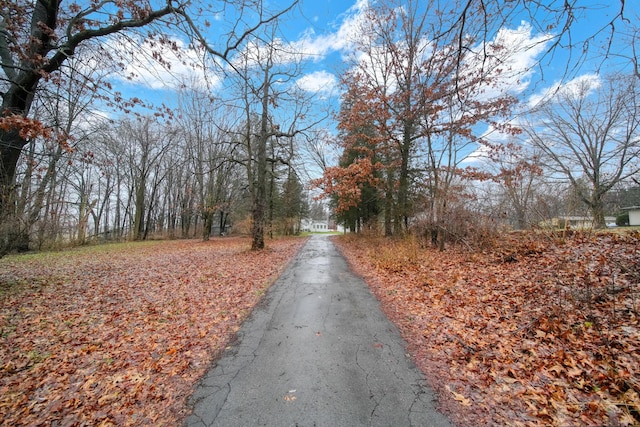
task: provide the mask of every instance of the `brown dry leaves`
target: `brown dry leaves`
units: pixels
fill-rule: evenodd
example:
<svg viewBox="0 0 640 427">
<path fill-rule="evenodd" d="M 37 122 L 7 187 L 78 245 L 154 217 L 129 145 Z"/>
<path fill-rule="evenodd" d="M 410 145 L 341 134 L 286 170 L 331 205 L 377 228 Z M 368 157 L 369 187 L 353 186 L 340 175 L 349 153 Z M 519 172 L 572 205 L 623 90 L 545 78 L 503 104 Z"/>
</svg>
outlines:
<svg viewBox="0 0 640 427">
<path fill-rule="evenodd" d="M 299 238 L 269 241 L 269 250 L 250 253 L 248 239 L 224 238 L 205 243 L 196 241 L 150 242 L 125 245 L 109 245 L 59 253 L 6 257 L 0 261 L 0 419 L 3 425 L 35 425 L 41 423 L 63 425 L 176 425 L 185 414 L 185 400 L 212 360 L 226 345 L 262 294 L 305 241 Z"/>
<path fill-rule="evenodd" d="M 443 253 L 419 248 L 414 242 L 344 238 L 337 241 L 354 269 L 364 277 L 380 300 L 386 313 L 401 329 L 413 356 L 441 396 L 441 403 L 458 425 L 567 426 L 640 425 L 640 334 L 638 320 L 640 305 L 640 234 L 632 234 L 576 235 L 563 240 L 526 234 L 509 236 L 490 252 L 476 253 L 453 249 Z"/>
</svg>

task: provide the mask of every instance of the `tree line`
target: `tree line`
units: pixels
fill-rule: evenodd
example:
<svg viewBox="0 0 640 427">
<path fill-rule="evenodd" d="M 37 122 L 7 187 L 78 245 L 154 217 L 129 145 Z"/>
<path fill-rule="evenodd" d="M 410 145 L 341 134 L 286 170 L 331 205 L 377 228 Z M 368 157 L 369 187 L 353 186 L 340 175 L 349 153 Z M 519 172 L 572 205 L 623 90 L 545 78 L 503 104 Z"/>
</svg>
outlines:
<svg viewBox="0 0 640 427">
<path fill-rule="evenodd" d="M 276 21 L 296 4 L 271 13 L 259 3 L 239 1 L 229 5 L 234 12 L 225 46 L 213 46 L 204 38 L 203 28 L 210 24 L 197 22 L 190 3 L 167 2 L 160 10 L 138 2 L 122 2 L 106 14 L 106 3 L 66 6 L 53 2 L 18 2 L 2 14 L 3 43 L 0 47 L 7 91 L 3 93 L 4 107 L 0 133 L 3 157 L 1 183 L 2 241 L 1 252 L 59 245 L 63 242 L 81 244 L 93 239 L 145 239 L 150 236 L 191 237 L 225 233 L 231 224 L 253 235 L 253 249 L 264 248 L 264 234 L 298 232 L 301 218 L 308 205 L 295 158 L 300 138 L 309 127 L 309 97 L 295 87 L 294 79 L 299 73 L 299 58 L 291 56 L 285 61 Z M 144 100 L 114 91 L 109 76 L 127 64 L 106 47 L 108 36 L 132 28 L 150 27 L 144 39 L 157 48 L 151 52 L 163 66 L 162 49 L 177 49 L 155 23 L 179 29 L 199 44 L 198 50 L 206 56 L 220 58 L 229 66 L 226 95 L 214 98 L 205 78 L 184 82 L 178 94 L 178 106 L 149 106 Z M 214 74 L 225 68 L 221 64 L 202 63 L 193 65 Z M 12 91 L 20 94 L 21 104 L 12 107 Z M 115 109 L 117 117 L 109 117 L 106 107 Z M 278 115 L 285 105 L 289 113 Z"/>
<path fill-rule="evenodd" d="M 638 113 L 638 78 L 632 72 L 584 76 L 555 87 L 533 102 L 523 100 L 507 64 L 515 49 L 497 38 L 488 44 L 481 33 L 466 36 L 465 45 L 476 47 L 461 50 L 458 33 L 447 33 L 451 21 L 427 18 L 438 13 L 417 1 L 406 1 L 400 9 L 395 2 L 382 2 L 370 9 L 367 21 L 361 25 L 359 51 L 341 81 L 344 88 L 338 122 L 339 134 L 337 146 L 342 152 L 338 165 L 326 168 L 323 177 L 313 182 L 331 202 L 339 217 L 352 231 L 374 230 L 389 236 L 414 233 L 443 250 L 446 241 L 465 241 L 493 234 L 502 226 L 524 229 L 539 226 L 543 221 L 557 216 L 578 215 L 591 216 L 595 228 L 605 228 L 605 213 L 615 213 L 623 206 L 611 204 L 614 191 L 619 194 L 638 185 L 640 166 L 640 117 Z M 551 40 L 537 40 L 542 48 Z M 640 200 L 627 200 L 631 205 L 640 205 Z"/>
<path fill-rule="evenodd" d="M 295 11 L 297 0 L 276 11 L 261 1 L 237 0 L 204 4 L 171 0 L 68 3 L 51 0 L 0 2 L 1 115 L 0 120 L 0 252 L 53 245 L 66 239 L 82 243 L 93 237 L 143 239 L 158 233 L 173 236 L 209 235 L 245 221 L 255 250 L 264 247 L 264 237 L 276 227 L 290 233 L 304 210 L 303 172 L 309 155 L 323 168 L 324 176 L 313 183 L 331 197 L 338 219 L 354 231 L 379 227 L 387 235 L 416 231 L 437 246 L 481 228 L 469 218 L 490 223 L 507 219 L 519 229 L 535 223 L 533 212 L 551 211 L 552 202 L 541 196 L 560 193 L 557 188 L 541 191 L 556 182 L 568 183 L 570 196 L 587 206 L 597 226 L 603 226 L 605 204 L 612 191 L 637 183 L 637 27 L 623 0 L 608 21 L 585 38 L 574 37 L 575 23 L 589 9 L 574 2 L 498 1 L 423 2 L 386 0 L 367 7 L 356 33 L 355 48 L 342 73 L 343 91 L 335 139 L 316 127 L 322 118 L 313 117 L 314 98 L 294 85 L 301 74 L 305 53 L 292 51 L 279 31 L 279 23 Z M 565 64 L 565 78 L 589 59 L 589 45 L 604 40 L 601 65 L 611 56 L 622 57 L 632 65 L 628 75 L 611 75 L 564 93 L 558 90 L 527 110 L 512 89 L 523 76 L 508 67 L 515 48 L 503 36 L 515 18 L 528 19 L 530 32 L 544 35 L 523 48 L 538 49 L 538 59 L 527 68 L 542 67 L 560 49 L 579 53 Z M 150 55 L 161 65 L 169 66 L 161 52 L 169 50 L 189 62 L 171 35 L 180 33 L 205 60 L 195 66 L 204 72 L 198 81 L 184 82 L 177 107 L 157 106 L 143 114 L 147 101 L 115 91 L 108 76 L 123 71 L 131 59 L 108 48 L 121 37 L 153 46 Z M 338 166 L 329 166 L 324 149 L 329 138 L 342 153 Z M 211 87 L 202 84 L 224 71 L 225 93 L 213 97 Z M 214 42 L 207 38 L 208 19 L 221 19 L 222 38 Z M 507 138 L 498 144 L 481 131 L 488 124 Z M 623 36 L 630 51 L 613 52 L 611 41 Z M 489 160 L 480 167 L 468 162 L 473 150 Z M 117 118 L 103 112 L 105 106 L 117 109 Z"/>
<path fill-rule="evenodd" d="M 38 249 L 97 241 L 157 238 L 200 238 L 205 239 L 228 232 L 232 226 L 247 233 L 251 231 L 252 201 L 255 182 L 250 184 L 248 171 L 256 168 L 256 160 L 248 158 L 256 147 L 256 140 L 248 142 L 242 138 L 247 126 L 237 117 L 238 123 L 234 123 L 231 108 L 221 108 L 206 94 L 185 90 L 180 97 L 180 113 L 168 120 L 151 115 L 136 115 L 116 121 L 98 117 L 92 123 L 76 122 L 69 116 L 65 125 L 73 139 L 67 147 L 39 138 L 31 139 L 17 170 L 16 208 L 20 228 L 14 231 L 16 249 Z M 269 138 L 265 146 L 265 158 L 269 160 L 265 183 L 265 223 L 268 233 L 292 234 L 300 229 L 300 222 L 308 207 L 306 192 L 293 166 L 270 160 L 283 156 L 288 157 L 295 140 Z M 259 117 L 249 115 L 249 128 L 259 127 Z"/>
</svg>

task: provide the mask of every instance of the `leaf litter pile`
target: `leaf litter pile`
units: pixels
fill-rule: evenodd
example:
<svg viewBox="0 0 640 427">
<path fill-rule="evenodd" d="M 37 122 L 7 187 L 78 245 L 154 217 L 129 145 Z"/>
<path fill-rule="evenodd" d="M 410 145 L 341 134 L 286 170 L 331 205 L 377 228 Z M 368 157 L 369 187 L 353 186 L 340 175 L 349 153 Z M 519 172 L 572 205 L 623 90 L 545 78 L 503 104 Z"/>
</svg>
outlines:
<svg viewBox="0 0 640 427">
<path fill-rule="evenodd" d="M 242 238 L 222 238 L 208 242 L 180 241 L 108 245 L 65 252 L 7 257 L 0 260 L 0 421 L 4 425 L 36 425 L 44 422 L 48 425 L 177 425 L 186 413 L 186 400 L 212 360 L 223 350 L 260 297 L 302 245 L 305 239 L 270 240 L 269 249 L 259 252 L 249 252 L 250 241 Z"/>
<path fill-rule="evenodd" d="M 422 248 L 412 240 L 354 239 L 346 236 L 335 240 L 356 271 L 364 278 L 380 300 L 385 313 L 400 329 L 409 344 L 408 350 L 438 393 L 440 404 L 456 424 L 463 426 L 498 425 L 521 426 L 619 426 L 640 425 L 640 332 L 638 322 L 640 306 L 640 233 L 625 234 L 578 234 L 563 238 L 546 235 L 513 234 L 484 252 L 455 248 L 442 252 Z"/>
</svg>

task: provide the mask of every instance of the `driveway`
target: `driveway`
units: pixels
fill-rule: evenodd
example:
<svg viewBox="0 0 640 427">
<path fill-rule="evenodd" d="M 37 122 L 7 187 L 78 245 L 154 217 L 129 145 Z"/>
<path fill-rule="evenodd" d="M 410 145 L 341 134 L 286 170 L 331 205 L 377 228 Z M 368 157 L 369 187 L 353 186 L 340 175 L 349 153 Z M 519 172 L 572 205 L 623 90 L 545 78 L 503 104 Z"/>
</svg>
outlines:
<svg viewBox="0 0 640 427">
<path fill-rule="evenodd" d="M 435 410 L 432 392 L 426 386 L 422 375 L 406 356 L 404 343 L 397 329 L 384 316 L 377 301 L 362 280 L 351 272 L 345 260 L 326 236 L 315 235 L 310 239 L 284 273 L 268 291 L 261 305 L 257 307 L 238 333 L 238 339 L 204 377 L 191 399 L 192 413 L 185 422 L 188 427 L 283 426 L 450 426 L 448 419 Z"/>
</svg>

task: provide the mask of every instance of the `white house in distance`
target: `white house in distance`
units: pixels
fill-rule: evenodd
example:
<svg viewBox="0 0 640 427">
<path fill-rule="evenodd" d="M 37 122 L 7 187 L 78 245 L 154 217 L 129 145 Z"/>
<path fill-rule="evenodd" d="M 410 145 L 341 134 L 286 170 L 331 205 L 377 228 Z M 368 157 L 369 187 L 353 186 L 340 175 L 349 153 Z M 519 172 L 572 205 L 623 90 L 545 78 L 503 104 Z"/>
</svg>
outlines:
<svg viewBox="0 0 640 427">
<path fill-rule="evenodd" d="M 621 208 L 624 210 L 628 211 L 629 215 L 629 225 L 634 226 L 640 225 L 640 206 L 630 206 L 632 207 Z"/>
<path fill-rule="evenodd" d="M 593 218 L 589 216 L 561 216 L 540 222 L 540 225 L 545 228 L 549 227 L 554 228 L 567 228 L 585 230 L 594 228 Z M 611 216 L 605 216 L 605 222 L 608 224 L 615 223 L 615 217 Z"/>
<path fill-rule="evenodd" d="M 301 230 L 307 232 L 324 232 L 329 231 L 329 226 L 328 221 L 324 220 L 316 220 L 305 218 L 301 219 Z"/>
<path fill-rule="evenodd" d="M 302 231 L 311 232 L 328 232 L 333 231 L 344 232 L 343 226 L 335 224 L 335 222 L 327 220 L 322 220 L 302 219 L 301 223 L 301 227 Z"/>
</svg>

